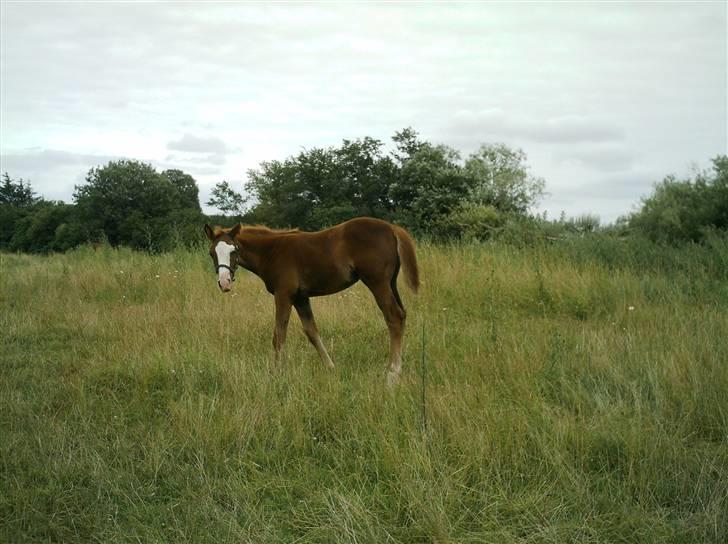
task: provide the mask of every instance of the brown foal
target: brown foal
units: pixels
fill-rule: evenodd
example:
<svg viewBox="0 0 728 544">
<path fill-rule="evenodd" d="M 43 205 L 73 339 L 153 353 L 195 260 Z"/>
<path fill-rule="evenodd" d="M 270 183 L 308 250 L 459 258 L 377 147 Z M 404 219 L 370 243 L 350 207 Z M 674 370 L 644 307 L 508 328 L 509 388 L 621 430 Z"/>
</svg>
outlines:
<svg viewBox="0 0 728 544">
<path fill-rule="evenodd" d="M 296 309 L 307 337 L 316 349 L 324 364 L 333 369 L 333 364 L 319 335 L 310 304 L 310 297 L 329 295 L 344 290 L 360 280 L 370 289 L 382 313 L 390 333 L 390 344 L 388 382 L 393 383 L 401 370 L 402 346 L 406 313 L 397 289 L 397 277 L 402 263 L 408 285 L 415 293 L 419 286 L 419 276 L 413 239 L 404 229 L 378 219 L 362 217 L 350 220 L 328 229 L 317 232 L 303 232 L 296 230 L 273 230 L 266 227 L 237 225 L 231 228 L 204 226 L 205 233 L 212 243 L 210 252 L 218 277 L 218 285 L 223 292 L 229 291 L 238 264 L 260 277 L 275 300 L 275 325 L 273 337 L 275 361 L 280 359 L 292 306 Z"/>
</svg>

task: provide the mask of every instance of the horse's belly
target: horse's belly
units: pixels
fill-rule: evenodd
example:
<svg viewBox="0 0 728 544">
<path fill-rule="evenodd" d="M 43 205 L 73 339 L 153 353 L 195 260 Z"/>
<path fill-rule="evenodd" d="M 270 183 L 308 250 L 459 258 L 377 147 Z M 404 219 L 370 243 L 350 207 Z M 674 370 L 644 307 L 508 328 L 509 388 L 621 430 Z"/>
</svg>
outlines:
<svg viewBox="0 0 728 544">
<path fill-rule="evenodd" d="M 319 281 L 311 281 L 304 290 L 309 297 L 330 295 L 341 291 L 351 286 L 359 281 L 359 277 L 355 270 L 351 269 L 349 274 L 338 274 L 333 277 L 330 276 L 321 282 L 322 278 L 318 278 Z"/>
</svg>

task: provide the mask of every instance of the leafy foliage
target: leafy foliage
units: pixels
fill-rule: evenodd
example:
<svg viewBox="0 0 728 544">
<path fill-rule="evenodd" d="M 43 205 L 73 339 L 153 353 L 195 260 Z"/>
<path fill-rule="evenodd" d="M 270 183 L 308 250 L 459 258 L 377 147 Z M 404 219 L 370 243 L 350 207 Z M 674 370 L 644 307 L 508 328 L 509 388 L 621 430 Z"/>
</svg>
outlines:
<svg viewBox="0 0 728 544">
<path fill-rule="evenodd" d="M 199 201 L 199 190 L 195 180 L 191 175 L 187 174 L 180 170 L 176 169 L 169 169 L 162 172 L 160 175 L 170 181 L 176 188 L 179 195 L 179 199 L 180 207 L 201 212 Z"/>
<path fill-rule="evenodd" d="M 35 191 L 33 190 L 29 181 L 25 181 L 21 178 L 13 180 L 6 171 L 2 179 L 2 183 L 0 186 L 0 205 L 4 206 L 6 205 L 18 208 L 22 208 L 31 206 L 41 200 L 35 195 Z"/>
<path fill-rule="evenodd" d="M 486 240 L 492 238 L 500 232 L 507 220 L 507 216 L 492 206 L 481 205 L 470 203 L 465 203 L 449 214 L 445 220 L 441 222 L 441 233 L 452 239 L 459 238 L 466 240 Z"/>
<path fill-rule="evenodd" d="M 72 248 L 87 240 L 87 235 L 78 219 L 75 206 L 59 202 L 42 201 L 35 206 L 32 213 L 28 213 L 18 220 L 17 224 L 9 243 L 10 249 L 35 253 L 50 251 L 64 251 Z"/>
<path fill-rule="evenodd" d="M 530 172 L 525 151 L 498 143 L 485 144 L 464 159 L 457 149 L 424 141 L 412 127 L 394 133 L 391 147 L 372 137 L 344 141 L 336 147 L 306 149 L 285 159 L 264 162 L 249 172 L 244 196 L 225 180 L 214 187 L 207 203 L 225 214 L 207 220 L 223 224 L 238 221 L 281 227 L 293 226 L 315 231 L 357 216 L 373 216 L 401 224 L 418 235 L 433 239 L 500 240 L 522 246 L 601 232 L 624 237 L 631 232 L 660 242 L 708 242 L 728 229 L 728 156 L 715 157 L 711 171 L 696 172 L 694 179 L 681 180 L 668 175 L 643 202 L 640 210 L 607 229 L 600 226 L 599 217 L 591 215 L 553 221 L 529 213 L 544 195 L 544 180 Z M 115 246 L 124 245 L 155 252 L 197 242 L 204 219 L 199 202 L 199 191 L 195 178 L 176 168 L 158 173 L 151 165 L 133 160 L 119 160 L 89 170 L 85 183 L 75 187 L 74 205 L 45 201 L 36 195 L 29 182 L 5 173 L 0 184 L 0 249 L 35 252 L 67 250 L 87 241 L 106 241 Z"/>
<path fill-rule="evenodd" d="M 224 213 L 240 216 L 246 212 L 245 207 L 247 199 L 238 193 L 234 191 L 228 181 L 222 181 L 213 188 L 211 198 L 207 201 L 207 205 L 214 207 L 220 210 Z"/>
<path fill-rule="evenodd" d="M 199 225 L 203 222 L 198 197 L 198 187 L 193 177 L 179 170 L 167 170 L 159 174 L 150 165 L 130 160 L 122 160 L 89 170 L 85 184 L 76 187 L 74 195 L 77 204 L 46 201 L 36 196 L 29 183 L 21 179 L 14 181 L 6 172 L 0 191 L 0 249 L 29 252 L 65 251 L 88 241 L 107 241 L 114 245 L 128 245 L 138 249 L 158 251 L 193 242 L 200 238 Z"/>
<path fill-rule="evenodd" d="M 629 226 L 653 240 L 666 242 L 703 241 L 715 231 L 728 231 L 728 156 L 719 156 L 714 158 L 712 171 L 697 172 L 694 179 L 680 180 L 673 176 L 669 176 L 655 186 L 654 193 L 643 200 L 641 209 L 629 218 Z"/>
<path fill-rule="evenodd" d="M 246 189 L 255 199 L 257 203 L 251 213 L 274 226 L 284 226 L 293 225 L 307 229 L 318 229 L 357 216 L 365 215 L 384 218 L 391 218 L 392 207 L 389 197 L 389 189 L 395 170 L 395 165 L 391 158 L 384 155 L 381 141 L 367 137 L 360 140 L 344 140 L 340 148 L 316 148 L 303 151 L 296 156 L 280 161 L 263 162 L 259 169 L 249 171 Z M 227 188 L 220 183 L 217 188 L 222 190 Z"/>
<path fill-rule="evenodd" d="M 129 245 L 135 248 L 156 251 L 171 249 L 180 239 L 180 230 L 190 223 L 200 224 L 202 220 L 197 194 L 197 185 L 192 177 L 178 170 L 169 170 L 159 175 L 151 165 L 132 160 L 111 161 L 105 166 L 91 169 L 86 178 L 86 184 L 77 187 L 74 196 L 82 220 L 93 238 L 105 236 L 111 245 Z M 193 241 L 185 236 L 185 241 Z"/>
<path fill-rule="evenodd" d="M 479 207 L 491 220 L 493 214 L 524 214 L 543 195 L 543 180 L 529 175 L 523 150 L 513 150 L 502 144 L 483 146 L 463 163 L 458 151 L 443 145 L 434 145 L 420 139 L 416 131 L 407 127 L 393 136 L 394 150 L 386 154 L 383 142 L 370 137 L 354 140 L 343 140 L 341 147 L 307 149 L 286 160 L 265 162 L 257 169 L 249 171 L 246 190 L 255 204 L 249 211 L 249 217 L 276 226 L 295 226 L 307 229 L 320 229 L 353 217 L 365 215 L 400 222 L 415 232 L 439 236 L 462 235 L 457 226 L 466 214 L 473 221 L 473 210 Z M 246 200 L 226 182 L 220 182 L 213 191 L 213 197 L 208 203 L 223 211 L 241 212 L 241 205 Z M 478 237 L 488 229 L 484 225 Z"/>
<path fill-rule="evenodd" d="M 465 161 L 464 169 L 466 173 L 474 182 L 468 200 L 476 204 L 492 206 L 500 211 L 508 213 L 526 214 L 529 208 L 543 196 L 545 183 L 542 178 L 532 176 L 528 171 L 526 163 L 527 157 L 524 151 L 520 149 L 512 149 L 503 144 L 483 145 Z"/>
<path fill-rule="evenodd" d="M 459 163 L 460 157 L 458 152 L 446 146 L 423 144 L 402 163 L 396 183 L 392 189 L 392 200 L 404 223 L 413 230 L 433 233 L 460 204 L 466 201 L 474 182 L 463 170 Z"/>
</svg>

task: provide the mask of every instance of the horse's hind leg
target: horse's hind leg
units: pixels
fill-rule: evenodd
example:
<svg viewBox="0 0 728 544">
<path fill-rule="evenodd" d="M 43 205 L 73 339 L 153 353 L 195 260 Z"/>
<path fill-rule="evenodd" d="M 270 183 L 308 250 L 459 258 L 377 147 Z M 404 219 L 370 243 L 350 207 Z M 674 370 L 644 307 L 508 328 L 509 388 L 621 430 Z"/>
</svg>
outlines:
<svg viewBox="0 0 728 544">
<path fill-rule="evenodd" d="M 401 303 L 390 282 L 384 281 L 380 281 L 372 284 L 364 281 L 372 292 L 379 307 L 383 314 L 389 331 L 390 339 L 389 364 L 388 369 L 387 381 L 389 385 L 395 383 L 400 372 L 402 361 L 402 348 L 406 317 L 406 313 Z"/>
<path fill-rule="evenodd" d="M 316 325 L 310 304 L 310 300 L 306 298 L 294 301 L 294 305 L 303 325 L 304 331 L 311 344 L 315 347 L 323 363 L 330 368 L 334 368 L 334 364 L 329 356 L 321 339 Z"/>
</svg>

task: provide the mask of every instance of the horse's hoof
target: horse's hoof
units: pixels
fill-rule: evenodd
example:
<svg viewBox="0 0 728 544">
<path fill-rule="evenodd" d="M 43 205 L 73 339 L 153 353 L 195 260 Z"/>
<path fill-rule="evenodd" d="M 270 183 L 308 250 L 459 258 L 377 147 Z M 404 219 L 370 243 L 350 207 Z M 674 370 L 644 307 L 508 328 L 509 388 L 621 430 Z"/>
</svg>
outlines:
<svg viewBox="0 0 728 544">
<path fill-rule="evenodd" d="M 398 382 L 399 374 L 400 373 L 389 371 L 388 370 L 386 379 L 387 385 L 387 386 L 392 387 Z"/>
</svg>

